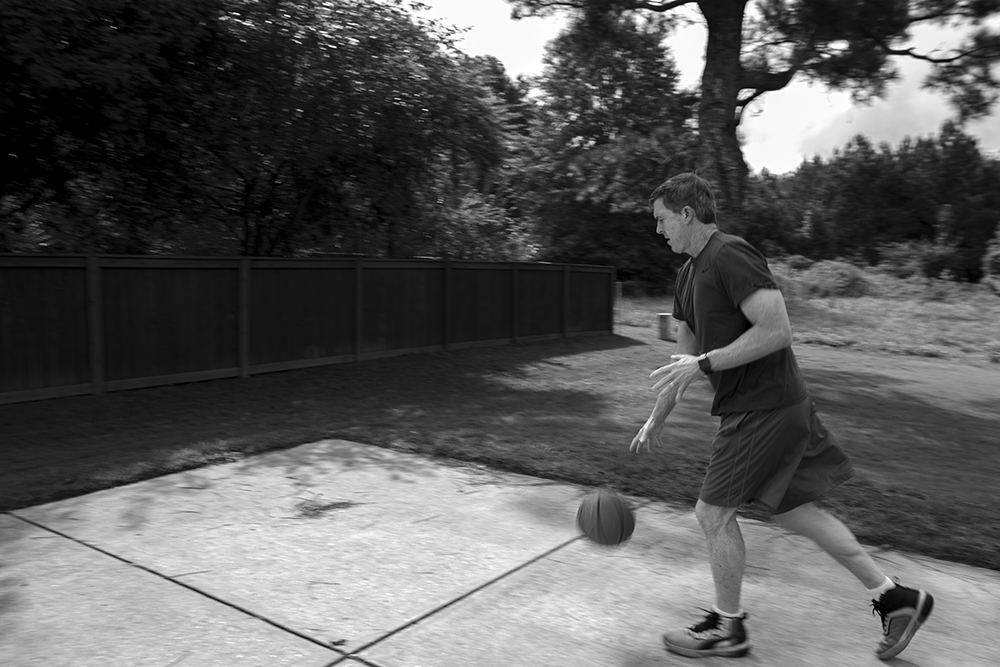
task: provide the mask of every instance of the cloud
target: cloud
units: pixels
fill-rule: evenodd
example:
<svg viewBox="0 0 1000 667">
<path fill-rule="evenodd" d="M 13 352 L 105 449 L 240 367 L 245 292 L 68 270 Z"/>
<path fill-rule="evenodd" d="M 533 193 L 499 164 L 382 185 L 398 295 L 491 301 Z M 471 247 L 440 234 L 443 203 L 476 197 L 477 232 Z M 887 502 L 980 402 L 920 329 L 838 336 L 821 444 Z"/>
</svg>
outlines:
<svg viewBox="0 0 1000 667">
<path fill-rule="evenodd" d="M 945 95 L 921 88 L 931 69 L 930 64 L 910 58 L 900 58 L 895 63 L 899 71 L 899 79 L 888 86 L 884 98 L 875 100 L 869 105 L 850 104 L 840 112 L 831 116 L 819 127 L 802 135 L 798 151 L 808 159 L 817 154 L 826 157 L 837 147 L 841 147 L 858 134 L 864 135 L 876 143 L 887 142 L 894 147 L 906 137 L 933 136 L 938 134 L 943 123 L 956 115 Z M 926 26 L 914 30 L 912 45 L 919 52 L 925 53 L 955 45 L 964 33 L 960 30 Z M 991 117 L 967 123 L 965 131 L 978 139 L 981 151 L 996 154 L 1000 149 L 1000 109 L 996 109 Z"/>
<path fill-rule="evenodd" d="M 887 142 L 895 148 L 905 137 L 937 136 L 944 121 L 956 115 L 945 96 L 922 88 L 922 84 L 929 70 L 929 64 L 914 60 L 899 62 L 900 79 L 888 85 L 884 98 L 865 104 L 852 103 L 847 93 L 826 92 L 821 86 L 810 86 L 800 82 L 764 97 L 764 103 L 757 113 L 744 119 L 742 129 L 746 137 L 745 156 L 752 169 L 759 171 L 762 167 L 778 174 L 793 170 L 802 162 L 816 156 L 829 157 L 835 148 L 841 148 L 857 135 L 863 135 L 876 144 Z M 997 109 L 991 117 L 967 124 L 965 130 L 978 139 L 980 148 L 984 153 L 993 154 L 1000 152 L 1000 123 Z"/>
<path fill-rule="evenodd" d="M 887 142 L 894 146 L 907 136 L 923 136 L 936 134 L 944 121 L 955 115 L 943 95 L 921 89 L 921 85 L 929 69 L 923 62 L 909 61 L 900 65 L 901 80 L 889 85 L 885 98 L 874 100 L 870 105 L 852 104 L 845 110 L 835 115 L 815 132 L 804 135 L 800 143 L 800 149 L 807 157 L 815 154 L 828 155 L 834 147 L 842 146 L 855 136 L 861 134 L 879 143 Z"/>
</svg>

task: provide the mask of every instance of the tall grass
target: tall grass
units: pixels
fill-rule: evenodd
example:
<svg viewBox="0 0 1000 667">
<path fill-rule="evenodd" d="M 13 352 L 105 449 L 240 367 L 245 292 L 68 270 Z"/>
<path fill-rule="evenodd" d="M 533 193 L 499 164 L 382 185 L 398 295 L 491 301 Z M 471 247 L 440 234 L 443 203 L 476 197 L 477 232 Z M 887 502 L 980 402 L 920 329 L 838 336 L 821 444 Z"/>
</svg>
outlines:
<svg viewBox="0 0 1000 667">
<path fill-rule="evenodd" d="M 862 269 L 840 262 L 822 262 L 807 266 L 778 261 L 770 264 L 783 292 L 792 324 L 796 344 L 811 344 L 926 357 L 957 358 L 973 362 L 1000 363 L 1000 298 L 986 286 L 919 277 L 901 279 L 876 269 Z M 625 298 L 618 308 L 616 322 L 623 334 L 630 328 L 657 327 L 657 313 L 671 311 L 672 296 Z"/>
</svg>

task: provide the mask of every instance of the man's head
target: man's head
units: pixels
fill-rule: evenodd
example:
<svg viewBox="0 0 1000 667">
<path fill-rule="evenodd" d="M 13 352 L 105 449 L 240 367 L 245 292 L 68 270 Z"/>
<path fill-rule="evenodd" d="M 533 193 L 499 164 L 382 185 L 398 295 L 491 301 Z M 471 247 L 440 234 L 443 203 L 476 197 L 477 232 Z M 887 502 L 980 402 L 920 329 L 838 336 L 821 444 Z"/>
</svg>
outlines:
<svg viewBox="0 0 1000 667">
<path fill-rule="evenodd" d="M 669 179 L 655 189 L 650 198 L 653 215 L 656 220 L 656 232 L 664 237 L 674 252 L 688 254 L 694 256 L 703 246 L 710 233 L 709 225 L 714 225 L 716 217 L 716 206 L 711 187 L 707 181 L 694 173 L 683 173 Z"/>
<path fill-rule="evenodd" d="M 716 203 L 712 187 L 709 182 L 695 173 L 689 172 L 675 175 L 657 187 L 650 196 L 649 204 L 652 208 L 659 199 L 665 207 L 676 213 L 681 213 L 684 207 L 690 207 L 698 221 L 704 224 L 716 224 Z"/>
</svg>

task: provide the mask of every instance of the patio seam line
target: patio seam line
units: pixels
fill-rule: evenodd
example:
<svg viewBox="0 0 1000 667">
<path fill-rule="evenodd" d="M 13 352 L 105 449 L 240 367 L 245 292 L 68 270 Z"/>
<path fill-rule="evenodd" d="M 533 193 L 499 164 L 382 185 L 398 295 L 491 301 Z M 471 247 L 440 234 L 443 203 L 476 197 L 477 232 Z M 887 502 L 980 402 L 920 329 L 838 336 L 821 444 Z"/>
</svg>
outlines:
<svg viewBox="0 0 1000 667">
<path fill-rule="evenodd" d="M 333 667 L 336 665 L 344 665 L 349 663 L 359 663 L 367 667 L 382 667 L 381 665 L 356 655 L 346 655 L 340 658 L 339 658 L 333 662 L 323 666 L 324 667 Z"/>
<path fill-rule="evenodd" d="M 144 571 L 164 580 L 185 588 L 197 594 L 263 622 L 285 632 L 296 636 L 328 650 L 341 655 L 333 664 L 348 656 L 345 653 L 321 641 L 287 626 L 202 590 L 192 585 L 178 580 L 161 573 L 149 567 L 139 564 L 87 542 L 64 533 L 12 512 L 0 512 L 19 520 L 88 548 L 133 567 Z"/>
<path fill-rule="evenodd" d="M 503 573 L 448 601 L 366 644 L 350 652 L 346 657 L 363 660 L 358 654 L 377 645 L 399 633 L 460 602 L 504 579 L 538 562 L 563 549 L 573 543 L 583 539 L 583 535 L 578 535 L 538 555 Z"/>
<path fill-rule="evenodd" d="M 582 540 L 584 535 L 579 535 L 570 539 L 474 588 L 459 596 L 404 624 L 384 635 L 350 652 L 346 656 L 324 667 L 332 667 L 343 662 L 346 658 L 357 660 L 373 667 L 378 667 L 376 663 L 370 663 L 358 654 L 419 623 L 434 615 L 521 570 L 551 555 L 575 542 Z M 654 503 L 655 499 L 640 499 L 633 510 L 643 509 Z"/>
</svg>

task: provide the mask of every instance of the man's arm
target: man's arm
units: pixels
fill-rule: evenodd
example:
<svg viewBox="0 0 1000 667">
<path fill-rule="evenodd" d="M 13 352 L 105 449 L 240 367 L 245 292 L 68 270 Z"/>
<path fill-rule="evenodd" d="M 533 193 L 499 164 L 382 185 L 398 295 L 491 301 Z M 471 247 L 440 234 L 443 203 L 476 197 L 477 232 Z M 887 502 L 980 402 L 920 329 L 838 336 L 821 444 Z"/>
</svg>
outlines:
<svg viewBox="0 0 1000 667">
<path fill-rule="evenodd" d="M 697 339 L 685 321 L 677 320 L 677 343 L 675 347 L 674 355 L 698 355 Z M 650 418 L 655 423 L 662 424 L 676 405 L 681 396 L 677 393 L 671 394 L 659 394 Z M 678 393 L 683 394 L 683 390 Z"/>
<path fill-rule="evenodd" d="M 677 320 L 677 342 L 674 354 L 698 354 L 697 342 L 694 334 L 685 321 Z"/>
<path fill-rule="evenodd" d="M 792 331 L 783 297 L 779 289 L 758 289 L 743 299 L 738 306 L 752 326 L 738 338 L 727 346 L 708 351 L 708 358 L 713 370 L 731 369 L 744 365 L 790 346 L 792 342 Z"/>
<path fill-rule="evenodd" d="M 751 324 L 750 328 L 728 346 L 709 351 L 706 355 L 713 371 L 735 368 L 747 364 L 791 345 L 792 333 L 783 298 L 778 289 L 758 289 L 743 299 L 738 306 Z M 657 380 L 652 389 L 659 392 L 669 400 L 680 387 L 681 393 L 695 377 L 701 374 L 696 350 L 692 353 L 680 353 L 672 356 L 672 363 L 656 370 L 650 376 Z"/>
<path fill-rule="evenodd" d="M 652 445 L 661 446 L 659 435 L 668 416 L 676 406 L 691 380 L 689 382 L 674 387 L 672 391 L 663 392 L 658 395 L 653 409 L 648 419 L 633 440 L 630 446 L 630 451 L 641 452 L 644 445 L 647 451 L 651 451 Z M 677 343 L 675 347 L 674 355 L 695 355 L 698 351 L 696 338 L 686 322 L 677 320 Z"/>
</svg>

